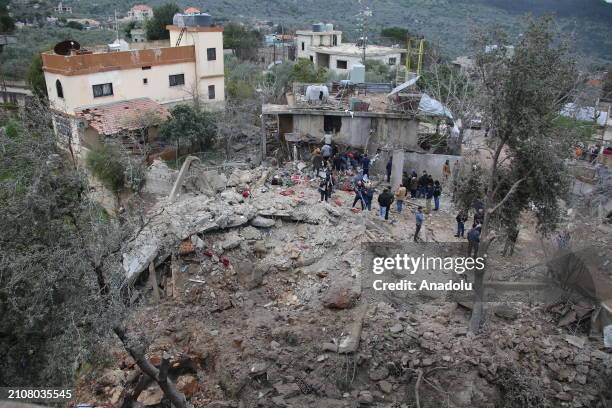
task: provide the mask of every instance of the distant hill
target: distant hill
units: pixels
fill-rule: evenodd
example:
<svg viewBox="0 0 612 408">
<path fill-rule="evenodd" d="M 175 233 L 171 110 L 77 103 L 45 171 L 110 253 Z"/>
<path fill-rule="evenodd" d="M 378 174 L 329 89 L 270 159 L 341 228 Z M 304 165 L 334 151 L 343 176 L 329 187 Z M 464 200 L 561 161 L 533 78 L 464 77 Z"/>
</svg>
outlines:
<svg viewBox="0 0 612 408">
<path fill-rule="evenodd" d="M 471 28 L 489 24 L 501 27 L 516 35 L 520 33 L 524 15 L 530 13 L 537 15 L 552 13 L 558 17 L 561 29 L 575 37 L 578 51 L 593 60 L 612 61 L 612 4 L 608 4 L 603 0 L 368 0 L 374 13 L 370 23 L 372 33 L 378 33 L 382 27 L 392 25 L 403 26 L 414 32 L 423 34 L 438 44 L 452 57 L 465 53 L 465 41 Z M 178 4 L 183 7 L 194 6 L 211 13 L 215 18 L 271 21 L 275 24 L 282 23 L 294 28 L 308 27 L 311 23 L 321 21 L 334 23 L 351 37 L 355 38 L 358 8 L 357 0 L 179 0 Z M 131 3 L 120 0 L 71 0 L 76 12 L 111 15 L 114 10 L 125 12 Z M 149 5 L 160 5 L 164 0 L 148 0 Z"/>
</svg>

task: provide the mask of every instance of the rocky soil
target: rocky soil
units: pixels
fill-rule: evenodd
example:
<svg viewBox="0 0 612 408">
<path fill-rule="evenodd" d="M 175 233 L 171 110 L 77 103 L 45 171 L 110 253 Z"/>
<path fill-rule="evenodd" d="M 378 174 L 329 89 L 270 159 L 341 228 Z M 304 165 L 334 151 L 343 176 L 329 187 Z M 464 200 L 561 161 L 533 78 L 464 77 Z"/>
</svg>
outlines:
<svg viewBox="0 0 612 408">
<path fill-rule="evenodd" d="M 410 241 L 414 230 L 411 204 L 402 215 L 394 212 L 389 223 L 370 213 L 350 210 L 353 193 L 337 190 L 329 203 L 320 203 L 316 183 L 307 181 L 300 168 L 239 170 L 206 184 L 210 191 L 186 190 L 175 203 L 161 198 L 150 212 L 150 222 L 126 248 L 124 266 L 127 275 L 142 292 L 143 306 L 136 309 L 127 325 L 132 332 L 144 333 L 149 340 L 147 358 L 159 366 L 163 351 L 172 355 L 170 375 L 191 406 L 198 407 L 531 407 L 612 407 L 612 356 L 600 338 L 590 338 L 577 326 L 561 327 L 548 305 L 531 302 L 490 305 L 483 331 L 476 335 L 466 333 L 470 305 L 444 297 L 434 298 L 381 299 L 368 296 L 361 289 L 361 245 L 368 242 Z M 81 378 L 79 401 L 98 406 L 119 406 L 138 380 L 140 370 L 116 340 L 113 362 L 93 375 Z M 543 252 L 534 232 L 527 226 L 511 259 L 493 255 L 490 266 L 499 278 L 511 279 L 518 267 L 536 264 Z M 441 211 L 426 218 L 425 241 L 461 242 L 454 237 L 454 210 L 444 195 Z M 149 386 L 138 398 L 144 406 L 169 406 L 157 384 Z M 150 262 L 157 265 L 157 280 L 162 299 L 155 301 L 145 275 Z M 273 186 L 268 182 L 275 173 L 293 186 Z M 240 194 L 248 186 L 250 197 Z"/>
</svg>

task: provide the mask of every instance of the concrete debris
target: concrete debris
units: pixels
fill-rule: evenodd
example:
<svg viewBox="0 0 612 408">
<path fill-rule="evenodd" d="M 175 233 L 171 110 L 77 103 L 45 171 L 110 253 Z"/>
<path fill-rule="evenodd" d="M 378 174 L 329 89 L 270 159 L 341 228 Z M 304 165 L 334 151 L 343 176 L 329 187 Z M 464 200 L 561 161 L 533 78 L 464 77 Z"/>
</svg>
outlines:
<svg viewBox="0 0 612 408">
<path fill-rule="evenodd" d="M 274 226 L 275 224 L 275 220 L 269 218 L 265 218 L 260 216 L 256 216 L 255 218 L 250 221 L 251 225 L 255 227 L 262 228 L 270 228 Z"/>
<path fill-rule="evenodd" d="M 167 196 L 170 192 L 178 174 L 178 171 L 169 168 L 164 161 L 157 159 L 149 166 L 145 175 L 145 183 L 142 191 L 152 194 L 163 196 Z"/>
</svg>

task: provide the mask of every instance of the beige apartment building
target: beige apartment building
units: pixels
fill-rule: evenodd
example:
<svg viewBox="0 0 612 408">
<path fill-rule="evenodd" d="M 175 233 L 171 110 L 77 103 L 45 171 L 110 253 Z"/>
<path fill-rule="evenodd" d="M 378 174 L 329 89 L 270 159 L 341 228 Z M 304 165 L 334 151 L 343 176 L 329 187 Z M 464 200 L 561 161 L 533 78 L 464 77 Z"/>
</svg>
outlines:
<svg viewBox="0 0 612 408">
<path fill-rule="evenodd" d="M 172 25 L 167 27 L 170 33 L 170 41 L 128 44 L 123 42 L 92 50 L 78 49 L 61 50 L 59 54 L 53 51 L 42 53 L 44 72 L 50 105 L 54 113 L 53 123 L 56 133 L 63 144 L 77 154 L 108 137 L 125 130 L 130 131 L 135 130 L 136 116 L 154 116 L 142 110 L 146 108 L 160 118 L 167 116 L 168 107 L 181 103 L 191 103 L 195 98 L 210 107 L 222 105 L 224 98 L 223 28 L 211 25 L 199 26 L 184 26 Z M 125 113 L 118 116 L 118 109 Z"/>
<path fill-rule="evenodd" d="M 333 25 L 329 24 L 318 23 L 312 25 L 312 30 L 296 30 L 296 39 L 297 57 L 308 59 L 317 65 L 333 71 L 341 75 L 347 75 L 354 66 L 363 64 L 363 47 L 359 44 L 342 42 L 342 31 L 334 30 Z M 367 44 L 365 48 L 366 59 L 379 61 L 395 70 L 400 65 L 407 50 L 399 48 L 374 45 Z"/>
</svg>

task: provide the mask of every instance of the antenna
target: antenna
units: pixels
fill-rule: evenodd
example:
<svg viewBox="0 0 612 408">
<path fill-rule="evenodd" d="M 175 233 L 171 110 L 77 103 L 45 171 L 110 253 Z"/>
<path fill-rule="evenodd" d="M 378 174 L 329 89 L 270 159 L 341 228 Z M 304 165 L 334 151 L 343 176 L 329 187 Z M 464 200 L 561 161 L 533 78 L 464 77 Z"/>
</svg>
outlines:
<svg viewBox="0 0 612 408">
<path fill-rule="evenodd" d="M 117 42 L 119 39 L 119 32 L 118 28 L 117 13 L 115 9 L 114 11 L 114 20 L 115 24 L 116 40 Z"/>
</svg>

